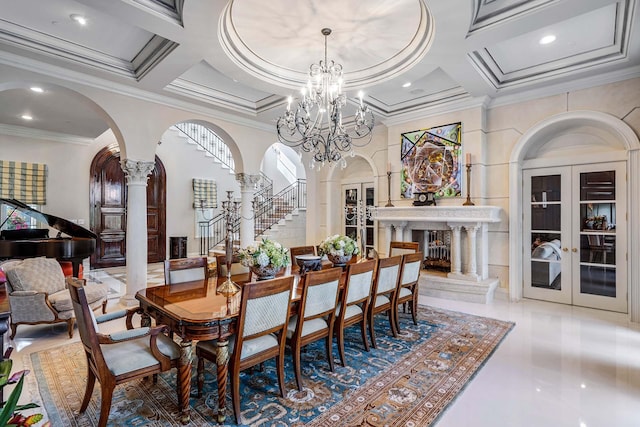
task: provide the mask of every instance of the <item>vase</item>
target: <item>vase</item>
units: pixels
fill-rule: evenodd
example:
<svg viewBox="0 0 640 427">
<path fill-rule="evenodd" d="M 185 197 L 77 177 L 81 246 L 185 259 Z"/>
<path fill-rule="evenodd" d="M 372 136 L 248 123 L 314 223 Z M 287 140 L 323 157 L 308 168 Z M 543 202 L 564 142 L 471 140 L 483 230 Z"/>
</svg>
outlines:
<svg viewBox="0 0 640 427">
<path fill-rule="evenodd" d="M 353 255 L 335 255 L 327 254 L 327 256 L 328 260 L 332 263 L 334 267 L 345 267 L 347 263 L 351 260 L 352 256 Z"/>
<path fill-rule="evenodd" d="M 273 279 L 283 268 L 283 266 L 278 267 L 274 267 L 274 266 L 270 264 L 264 267 L 257 265 L 249 267 L 252 272 L 256 276 L 257 280 L 264 280 Z"/>
</svg>

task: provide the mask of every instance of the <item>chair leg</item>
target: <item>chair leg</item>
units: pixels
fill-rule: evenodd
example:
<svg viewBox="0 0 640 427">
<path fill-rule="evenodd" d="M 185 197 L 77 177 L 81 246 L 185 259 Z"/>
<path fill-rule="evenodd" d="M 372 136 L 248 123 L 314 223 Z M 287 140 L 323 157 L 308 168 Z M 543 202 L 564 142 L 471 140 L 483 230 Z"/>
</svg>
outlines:
<svg viewBox="0 0 640 427">
<path fill-rule="evenodd" d="M 395 305 L 394 308 L 394 319 L 396 327 L 397 333 L 400 334 L 401 332 L 400 326 L 399 323 L 399 311 L 398 309 L 399 305 Z"/>
<path fill-rule="evenodd" d="M 371 341 L 372 346 L 374 349 L 377 348 L 375 337 L 374 322 L 374 315 L 373 310 L 370 311 L 369 320 L 369 330 Z"/>
<path fill-rule="evenodd" d="M 417 317 L 417 292 L 418 290 L 414 288 L 412 297 L 411 304 L 412 317 L 414 325 L 418 326 Z"/>
<path fill-rule="evenodd" d="M 16 334 L 17 330 L 17 324 L 11 323 L 11 332 L 10 339 L 12 339 L 13 340 Z"/>
<path fill-rule="evenodd" d="M 72 337 L 73 339 L 74 328 L 75 322 L 75 318 L 71 318 L 67 320 L 68 332 L 70 340 Z"/>
<path fill-rule="evenodd" d="M 398 330 L 396 327 L 396 316 L 395 312 L 392 307 L 390 307 L 388 312 L 388 316 L 391 330 L 394 338 L 397 338 L 398 334 Z"/>
<path fill-rule="evenodd" d="M 237 424 L 241 424 L 242 418 L 241 414 L 240 401 L 240 393 L 239 389 L 240 384 L 239 373 L 238 371 L 237 373 L 235 367 L 231 366 L 231 382 L 232 402 L 236 423 Z"/>
<path fill-rule="evenodd" d="M 369 352 L 370 349 L 366 334 L 366 319 L 363 314 L 363 318 L 360 323 L 361 333 L 365 350 L 365 351 Z"/>
<path fill-rule="evenodd" d="M 285 398 L 286 394 L 286 390 L 284 370 L 284 351 L 278 356 L 276 358 L 276 362 L 278 381 L 280 390 L 281 398 Z"/>
<path fill-rule="evenodd" d="M 326 351 L 330 369 L 331 372 L 334 372 L 334 363 L 332 351 L 333 345 L 333 328 L 330 328 L 329 333 L 326 339 Z"/>
<path fill-rule="evenodd" d="M 292 344 L 292 356 L 294 368 L 295 378 L 296 376 L 296 383 L 299 391 L 303 391 L 303 385 L 301 376 L 300 361 L 300 347 L 296 344 Z"/>
<path fill-rule="evenodd" d="M 92 370 L 88 366 L 87 383 L 85 393 L 79 412 L 82 413 L 86 410 L 90 401 L 93 391 L 95 383 L 96 378 Z"/>
<path fill-rule="evenodd" d="M 340 358 L 341 363 L 343 367 L 346 367 L 346 360 L 344 350 L 344 329 L 342 325 L 338 325 L 337 336 L 338 347 Z M 332 356 L 329 350 L 328 343 L 327 345 L 327 357 L 330 361 Z M 331 337 L 327 338 L 332 341 Z M 330 369 L 333 371 L 333 368 Z"/>
<path fill-rule="evenodd" d="M 100 416 L 99 420 L 98 427 L 106 427 L 110 410 L 114 388 L 114 385 L 109 385 L 101 384 L 101 401 Z"/>
<path fill-rule="evenodd" d="M 102 314 L 106 314 L 108 300 L 106 297 L 102 304 Z"/>
</svg>

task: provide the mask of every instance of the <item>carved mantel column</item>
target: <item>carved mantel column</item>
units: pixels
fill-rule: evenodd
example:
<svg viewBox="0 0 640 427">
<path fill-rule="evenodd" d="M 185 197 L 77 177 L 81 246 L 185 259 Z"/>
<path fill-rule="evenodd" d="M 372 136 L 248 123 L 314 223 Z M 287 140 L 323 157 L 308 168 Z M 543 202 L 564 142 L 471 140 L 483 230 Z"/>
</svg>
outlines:
<svg viewBox="0 0 640 427">
<path fill-rule="evenodd" d="M 247 247 L 255 241 L 255 230 L 254 225 L 255 221 L 252 203 L 257 183 L 261 180 L 261 176 L 258 174 L 236 173 L 236 179 L 240 184 L 241 189 L 240 236 L 240 247 Z"/>
<path fill-rule="evenodd" d="M 476 280 L 479 278 L 477 271 L 477 232 L 481 225 L 465 225 L 465 229 L 467 234 L 467 260 L 468 258 L 466 275 Z"/>
<path fill-rule="evenodd" d="M 127 179 L 127 219 L 126 242 L 126 272 L 127 282 L 125 295 L 121 298 L 121 303 L 126 306 L 138 305 L 135 299 L 136 292 L 147 287 L 147 259 L 148 255 L 147 238 L 147 209 L 146 190 L 148 177 L 155 167 L 155 163 L 151 161 L 139 161 L 128 159 L 122 159 L 121 166 Z"/>
<path fill-rule="evenodd" d="M 461 273 L 461 226 L 458 224 L 449 224 L 452 233 L 451 244 L 451 271 L 449 276 L 459 276 Z"/>
</svg>

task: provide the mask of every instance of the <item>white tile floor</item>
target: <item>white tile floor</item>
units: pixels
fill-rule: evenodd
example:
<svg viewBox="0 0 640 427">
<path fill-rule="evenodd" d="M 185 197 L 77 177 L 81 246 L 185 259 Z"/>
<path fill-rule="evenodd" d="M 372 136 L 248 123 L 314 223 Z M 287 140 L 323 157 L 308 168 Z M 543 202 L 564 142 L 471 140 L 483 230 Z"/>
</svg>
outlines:
<svg viewBox="0 0 640 427">
<path fill-rule="evenodd" d="M 640 427 L 640 326 L 628 324 L 626 315 L 529 300 L 518 303 L 496 302 L 486 305 L 422 297 L 420 303 L 500 319 L 513 321 L 517 324 L 486 364 L 437 423 L 437 427 L 516 427 Z M 66 335 L 66 324 L 54 326 L 21 326 L 13 344 L 16 349 L 12 357 L 16 362 L 16 369 L 28 353 L 71 342 Z M 109 301 L 109 311 L 119 309 L 117 298 Z M 106 327 L 116 330 L 122 327 L 117 321 Z M 77 330 L 73 340 L 78 340 Z"/>
</svg>

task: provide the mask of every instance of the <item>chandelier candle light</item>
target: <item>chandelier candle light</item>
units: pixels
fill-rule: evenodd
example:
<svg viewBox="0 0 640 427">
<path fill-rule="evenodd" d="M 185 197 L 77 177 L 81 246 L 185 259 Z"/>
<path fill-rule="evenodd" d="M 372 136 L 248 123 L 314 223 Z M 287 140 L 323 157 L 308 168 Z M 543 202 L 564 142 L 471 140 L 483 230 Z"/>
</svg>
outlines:
<svg viewBox="0 0 640 427">
<path fill-rule="evenodd" d="M 320 169 L 327 162 L 341 162 L 342 169 L 346 168 L 346 161 L 343 157 L 343 152 L 354 156 L 353 146 L 364 146 L 371 141 L 374 118 L 372 111 L 363 102 L 363 93 L 359 91 L 359 102 L 353 121 L 353 126 L 350 130 L 343 122 L 342 111 L 346 103 L 346 96 L 342 89 L 344 83 L 343 78 L 342 65 L 327 59 L 327 38 L 331 33 L 331 29 L 325 28 L 320 31 L 325 39 L 324 60 L 310 66 L 309 79 L 306 86 L 301 89 L 301 98 L 293 111 L 292 106 L 293 98 L 289 96 L 286 111 L 277 121 L 277 134 L 280 142 L 294 148 L 311 153 L 310 167 L 314 169 L 317 163 Z M 354 140 L 363 140 L 362 144 L 355 144 Z"/>
</svg>

